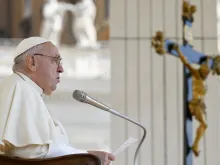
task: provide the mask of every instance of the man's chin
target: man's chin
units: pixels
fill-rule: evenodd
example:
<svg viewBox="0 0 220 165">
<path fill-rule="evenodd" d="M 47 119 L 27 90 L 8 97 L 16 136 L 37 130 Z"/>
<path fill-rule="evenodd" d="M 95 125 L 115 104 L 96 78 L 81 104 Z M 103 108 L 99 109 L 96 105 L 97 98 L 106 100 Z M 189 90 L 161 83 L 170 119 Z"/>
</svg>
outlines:
<svg viewBox="0 0 220 165">
<path fill-rule="evenodd" d="M 51 92 L 45 91 L 43 91 L 44 95 L 50 96 L 52 94 L 52 90 Z"/>
<path fill-rule="evenodd" d="M 43 93 L 48 96 L 50 96 L 53 92 L 54 91 L 56 90 L 57 86 L 58 85 L 54 85 L 50 87 L 50 90 L 43 90 Z"/>
</svg>

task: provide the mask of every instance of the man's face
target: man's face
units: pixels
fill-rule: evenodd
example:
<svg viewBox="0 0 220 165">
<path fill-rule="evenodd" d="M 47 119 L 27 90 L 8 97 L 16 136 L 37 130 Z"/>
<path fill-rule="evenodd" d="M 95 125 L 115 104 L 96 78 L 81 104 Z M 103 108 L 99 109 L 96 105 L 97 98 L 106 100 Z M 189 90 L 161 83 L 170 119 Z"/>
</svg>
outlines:
<svg viewBox="0 0 220 165">
<path fill-rule="evenodd" d="M 61 63 L 61 58 L 58 49 L 51 43 L 44 43 L 42 49 L 35 53 L 34 57 L 35 57 L 37 61 L 36 72 L 36 80 L 38 85 L 43 89 L 44 93 L 44 94 L 49 95 L 56 89 L 57 85 L 60 81 L 60 73 L 62 73 L 65 71 L 64 70 Z"/>
</svg>

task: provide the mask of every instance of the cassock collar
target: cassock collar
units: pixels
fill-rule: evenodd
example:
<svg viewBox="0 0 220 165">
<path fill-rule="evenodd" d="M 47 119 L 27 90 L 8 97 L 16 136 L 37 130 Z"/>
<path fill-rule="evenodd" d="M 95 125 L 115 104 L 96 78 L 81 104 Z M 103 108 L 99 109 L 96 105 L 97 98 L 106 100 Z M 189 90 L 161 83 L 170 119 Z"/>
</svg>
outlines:
<svg viewBox="0 0 220 165">
<path fill-rule="evenodd" d="M 18 72 L 15 72 L 21 76 L 21 78 L 22 78 L 32 86 L 42 97 L 43 94 L 43 89 L 41 88 L 33 81 L 27 76 L 22 73 Z"/>
</svg>

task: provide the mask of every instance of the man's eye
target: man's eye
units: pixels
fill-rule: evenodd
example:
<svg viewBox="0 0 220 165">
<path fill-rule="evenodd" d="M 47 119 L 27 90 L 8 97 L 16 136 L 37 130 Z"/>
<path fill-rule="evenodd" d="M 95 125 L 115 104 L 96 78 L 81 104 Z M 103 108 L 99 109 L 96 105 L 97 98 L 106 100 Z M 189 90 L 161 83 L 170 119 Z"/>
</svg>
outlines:
<svg viewBox="0 0 220 165">
<path fill-rule="evenodd" d="M 53 61 L 57 64 L 59 63 L 59 60 L 57 60 Z"/>
</svg>

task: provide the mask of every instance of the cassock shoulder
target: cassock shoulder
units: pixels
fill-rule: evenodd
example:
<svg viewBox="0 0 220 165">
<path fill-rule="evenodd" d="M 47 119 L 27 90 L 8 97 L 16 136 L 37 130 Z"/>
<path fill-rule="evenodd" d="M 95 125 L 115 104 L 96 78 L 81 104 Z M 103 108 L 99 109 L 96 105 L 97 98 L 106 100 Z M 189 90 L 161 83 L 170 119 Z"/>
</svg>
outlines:
<svg viewBox="0 0 220 165">
<path fill-rule="evenodd" d="M 33 95 L 39 95 L 35 90 L 33 86 L 21 78 L 14 74 L 12 74 L 12 75 L 4 79 L 0 84 L 0 91 L 1 91 L 0 95 L 4 95 L 3 96 L 7 95 L 11 93 L 24 93 L 30 95 L 30 94 Z"/>
<path fill-rule="evenodd" d="M 0 147 L 2 144 L 2 150 L 4 150 L 5 144 L 6 141 L 12 144 L 17 147 L 21 147 L 26 146 L 32 144 L 37 144 L 42 145 L 49 144 L 53 142 L 56 136 L 56 129 L 53 121 L 41 96 L 32 83 L 25 81 L 19 77 L 13 75 L 3 80 L 0 84 L 0 90 L 2 90 L 0 93 Z"/>
<path fill-rule="evenodd" d="M 45 105 L 41 96 L 31 85 L 22 79 L 18 77 L 12 75 L 4 80 L 0 83 L 0 108 L 5 109 L 18 108 L 19 111 L 23 110 L 27 110 L 31 108 L 34 113 L 34 109 L 38 108 L 40 106 L 37 104 L 41 104 L 41 108 L 43 106 L 45 109 Z M 26 107 L 24 108 L 20 108 L 18 107 Z"/>
</svg>

